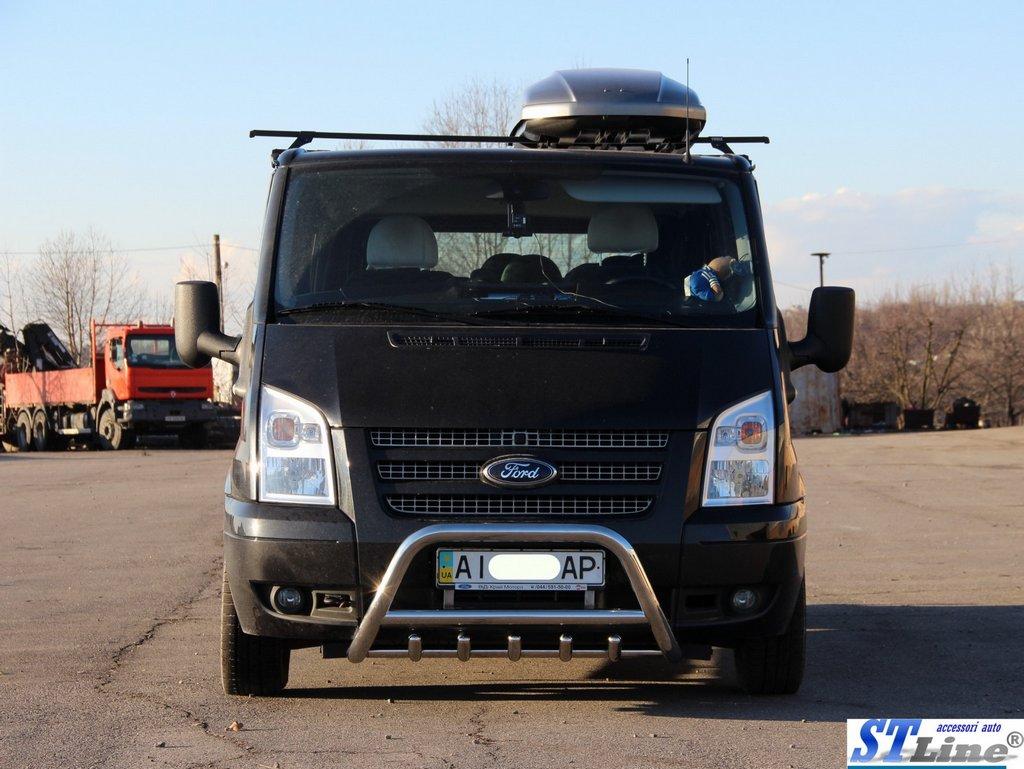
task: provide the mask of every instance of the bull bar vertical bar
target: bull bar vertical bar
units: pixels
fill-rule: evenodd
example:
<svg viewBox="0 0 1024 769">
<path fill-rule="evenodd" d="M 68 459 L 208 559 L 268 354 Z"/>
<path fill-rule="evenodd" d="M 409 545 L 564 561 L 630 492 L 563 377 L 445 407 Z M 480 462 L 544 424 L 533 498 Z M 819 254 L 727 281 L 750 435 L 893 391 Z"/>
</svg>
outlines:
<svg viewBox="0 0 1024 769">
<path fill-rule="evenodd" d="M 409 535 L 397 548 L 366 613 L 356 630 L 346 656 L 351 662 L 358 663 L 366 658 L 382 626 L 415 625 L 517 624 L 592 625 L 648 624 L 661 653 L 672 662 L 681 659 L 681 650 L 641 563 L 632 546 L 625 538 L 607 527 L 581 524 L 439 524 L 425 527 Z M 391 605 L 413 559 L 425 548 L 437 545 L 520 543 L 525 542 L 590 544 L 602 547 L 617 558 L 627 576 L 641 610 L 525 611 L 464 611 L 452 610 L 391 611 Z"/>
</svg>

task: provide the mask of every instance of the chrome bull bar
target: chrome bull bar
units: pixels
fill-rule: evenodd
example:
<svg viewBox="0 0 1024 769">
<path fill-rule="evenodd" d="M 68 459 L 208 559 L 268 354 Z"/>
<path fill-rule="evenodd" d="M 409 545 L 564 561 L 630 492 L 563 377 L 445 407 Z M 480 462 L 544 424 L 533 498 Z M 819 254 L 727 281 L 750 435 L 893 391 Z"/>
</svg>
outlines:
<svg viewBox="0 0 1024 769">
<path fill-rule="evenodd" d="M 346 657 L 355 664 L 370 656 L 407 656 L 414 660 L 430 657 L 454 657 L 465 660 L 471 655 L 485 657 L 505 656 L 506 652 L 485 651 L 472 653 L 468 636 L 460 631 L 457 650 L 424 650 L 417 634 L 410 635 L 408 650 L 371 650 L 381 627 L 409 627 L 490 625 L 580 625 L 595 626 L 648 625 L 658 646 L 658 651 L 636 651 L 636 655 L 658 653 L 675 662 L 681 658 L 681 650 L 641 563 L 632 546 L 624 537 L 604 526 L 568 524 L 440 524 L 426 527 L 411 534 L 399 545 L 363 618 L 356 630 Z M 412 561 L 423 549 L 438 545 L 510 543 L 570 543 L 600 546 L 617 558 L 627 576 L 641 610 L 610 609 L 606 610 L 391 610 L 391 606 Z M 556 652 L 521 650 L 518 636 L 509 636 L 508 658 L 551 656 L 566 660 L 573 656 L 571 637 L 563 634 Z M 609 659 L 633 655 L 621 650 L 619 636 L 610 636 L 607 651 L 579 651 L 575 656 L 590 657 L 607 654 Z"/>
</svg>

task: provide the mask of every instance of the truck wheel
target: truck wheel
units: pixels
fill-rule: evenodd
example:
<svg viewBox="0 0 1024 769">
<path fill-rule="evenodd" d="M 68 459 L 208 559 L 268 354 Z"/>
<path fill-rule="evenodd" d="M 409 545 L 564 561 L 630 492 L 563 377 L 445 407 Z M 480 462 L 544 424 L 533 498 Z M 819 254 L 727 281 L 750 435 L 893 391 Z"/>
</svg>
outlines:
<svg viewBox="0 0 1024 769">
<path fill-rule="evenodd" d="M 29 414 L 23 411 L 18 415 L 15 426 L 14 434 L 15 443 L 19 452 L 25 452 L 33 449 L 32 434 L 32 420 Z"/>
<path fill-rule="evenodd" d="M 102 450 L 117 450 L 123 447 L 124 439 L 124 432 L 122 428 L 118 423 L 113 408 L 108 408 L 103 410 L 98 421 L 97 432 L 97 443 Z"/>
<path fill-rule="evenodd" d="M 32 419 L 32 441 L 34 449 L 41 452 L 49 450 L 53 448 L 52 434 L 48 424 L 46 415 L 43 410 L 38 410 L 34 412 Z"/>
<path fill-rule="evenodd" d="M 798 691 L 803 678 L 805 659 L 806 609 L 805 586 L 801 585 L 799 596 L 787 629 L 782 635 L 750 639 L 743 642 L 735 649 L 734 657 L 740 684 L 747 693 L 758 695 L 771 695 L 792 694 Z"/>
<path fill-rule="evenodd" d="M 280 693 L 287 684 L 290 658 L 290 650 L 285 640 L 248 635 L 242 631 L 232 599 L 225 569 L 222 586 L 221 629 L 221 674 L 223 688 L 226 694 L 240 695 L 272 696 Z"/>
</svg>

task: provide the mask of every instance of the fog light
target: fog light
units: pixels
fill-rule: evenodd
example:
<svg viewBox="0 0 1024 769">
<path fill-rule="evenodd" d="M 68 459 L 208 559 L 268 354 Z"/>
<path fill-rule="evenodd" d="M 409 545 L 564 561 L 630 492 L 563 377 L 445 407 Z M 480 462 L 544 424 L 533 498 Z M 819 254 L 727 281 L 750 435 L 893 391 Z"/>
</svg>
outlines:
<svg viewBox="0 0 1024 769">
<path fill-rule="evenodd" d="M 758 605 L 758 594 L 754 590 L 747 588 L 741 588 L 736 590 L 732 593 L 730 601 L 733 609 L 738 612 L 748 612 L 753 610 Z"/>
<path fill-rule="evenodd" d="M 277 609 L 283 613 L 292 614 L 301 612 L 305 607 L 306 603 L 305 594 L 297 588 L 291 587 L 281 587 L 276 590 L 273 596 L 273 602 Z"/>
</svg>

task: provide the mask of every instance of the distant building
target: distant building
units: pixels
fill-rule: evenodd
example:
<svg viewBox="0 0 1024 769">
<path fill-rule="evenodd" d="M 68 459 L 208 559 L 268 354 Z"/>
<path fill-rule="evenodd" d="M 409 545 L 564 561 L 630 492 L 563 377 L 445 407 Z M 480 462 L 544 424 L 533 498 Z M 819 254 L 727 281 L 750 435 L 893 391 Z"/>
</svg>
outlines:
<svg viewBox="0 0 1024 769">
<path fill-rule="evenodd" d="M 792 373 L 791 378 L 797 393 L 796 400 L 788 406 L 793 434 L 830 433 L 840 430 L 842 424 L 842 414 L 838 375 L 823 372 L 815 366 L 809 364 Z"/>
</svg>

